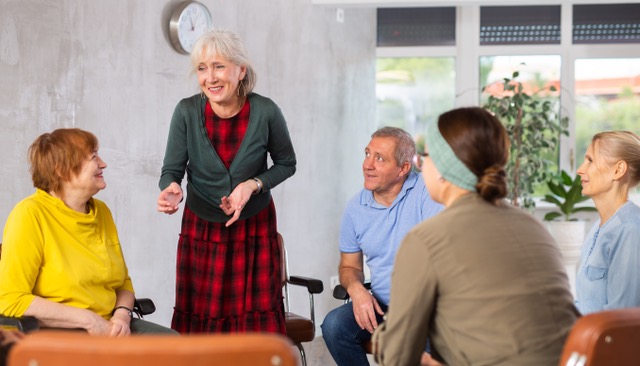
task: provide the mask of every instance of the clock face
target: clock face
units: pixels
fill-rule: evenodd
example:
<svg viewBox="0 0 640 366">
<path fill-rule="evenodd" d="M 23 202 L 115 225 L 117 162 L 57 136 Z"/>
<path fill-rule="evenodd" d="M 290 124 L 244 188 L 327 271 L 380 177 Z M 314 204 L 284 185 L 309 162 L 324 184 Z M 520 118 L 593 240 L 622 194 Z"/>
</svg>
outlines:
<svg viewBox="0 0 640 366">
<path fill-rule="evenodd" d="M 189 54 L 192 50 L 194 44 L 200 36 L 208 30 L 212 28 L 212 20 L 211 15 L 205 5 L 195 1 L 187 1 L 178 6 L 172 15 L 170 23 L 170 36 L 172 44 L 177 51 L 184 54 Z"/>
</svg>

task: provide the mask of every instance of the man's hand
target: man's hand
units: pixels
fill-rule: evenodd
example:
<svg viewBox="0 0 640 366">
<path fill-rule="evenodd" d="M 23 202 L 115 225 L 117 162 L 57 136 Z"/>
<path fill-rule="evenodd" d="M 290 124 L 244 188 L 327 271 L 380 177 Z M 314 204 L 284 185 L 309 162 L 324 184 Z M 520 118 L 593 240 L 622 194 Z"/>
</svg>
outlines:
<svg viewBox="0 0 640 366">
<path fill-rule="evenodd" d="M 361 328 L 373 333 L 378 326 L 376 314 L 383 315 L 384 313 L 374 297 L 364 286 L 360 285 L 361 289 L 354 290 L 350 292 L 351 302 L 352 300 L 354 314 L 356 321 Z"/>
</svg>

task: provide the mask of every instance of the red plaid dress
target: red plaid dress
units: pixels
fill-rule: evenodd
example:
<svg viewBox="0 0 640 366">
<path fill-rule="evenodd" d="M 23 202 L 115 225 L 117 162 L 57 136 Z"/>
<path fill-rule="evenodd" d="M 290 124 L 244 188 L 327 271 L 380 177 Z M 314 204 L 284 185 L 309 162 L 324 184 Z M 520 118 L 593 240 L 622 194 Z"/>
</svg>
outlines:
<svg viewBox="0 0 640 366">
<path fill-rule="evenodd" d="M 280 249 L 278 244 L 275 206 L 272 200 L 270 205 L 251 218 L 237 221 L 229 227 L 225 227 L 225 222 L 211 222 L 201 219 L 185 205 L 177 256 L 176 300 L 171 327 L 181 333 L 257 332 L 268 332 L 285 334 L 284 310 L 281 283 Z M 222 119 L 216 116 L 208 103 L 205 112 L 205 125 L 214 148 L 228 169 L 236 154 L 247 129 L 249 118 L 249 101 L 247 100 L 241 111 L 231 119 Z"/>
</svg>

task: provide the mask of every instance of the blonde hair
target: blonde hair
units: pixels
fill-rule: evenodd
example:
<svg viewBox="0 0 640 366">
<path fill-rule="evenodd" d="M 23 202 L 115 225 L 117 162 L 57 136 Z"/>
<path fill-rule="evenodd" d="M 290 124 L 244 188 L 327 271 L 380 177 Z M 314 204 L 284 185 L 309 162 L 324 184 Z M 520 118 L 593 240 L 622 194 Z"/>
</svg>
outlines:
<svg viewBox="0 0 640 366">
<path fill-rule="evenodd" d="M 232 63 L 246 68 L 245 78 L 241 80 L 238 87 L 240 96 L 245 96 L 252 92 L 256 84 L 257 78 L 256 72 L 250 62 L 246 51 L 239 37 L 236 33 L 226 30 L 210 30 L 202 35 L 196 42 L 190 56 L 193 69 L 195 71 L 201 61 L 215 54 L 222 57 Z"/>
<path fill-rule="evenodd" d="M 621 160 L 627 162 L 628 170 L 627 178 L 631 188 L 640 183 L 640 137 L 634 133 L 629 131 L 606 131 L 595 134 L 591 141 L 594 146 L 597 140 L 600 142 L 599 146 L 600 152 L 607 161 L 614 163 Z"/>
</svg>

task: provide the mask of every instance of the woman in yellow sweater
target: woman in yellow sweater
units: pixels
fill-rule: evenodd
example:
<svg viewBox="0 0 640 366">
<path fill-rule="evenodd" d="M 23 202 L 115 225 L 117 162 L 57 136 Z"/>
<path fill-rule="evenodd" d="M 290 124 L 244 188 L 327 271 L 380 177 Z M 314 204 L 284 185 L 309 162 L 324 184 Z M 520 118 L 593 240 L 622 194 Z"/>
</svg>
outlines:
<svg viewBox="0 0 640 366">
<path fill-rule="evenodd" d="M 98 139 L 89 132 L 79 129 L 59 129 L 38 137 L 29 148 L 30 171 L 36 192 L 17 204 L 8 217 L 3 236 L 3 251 L 0 263 L 0 314 L 13 317 L 26 316 L 36 317 L 42 327 L 82 329 L 93 335 L 125 336 L 131 333 L 172 333 L 172 329 L 131 317 L 134 300 L 134 289 L 125 263 L 116 228 L 110 211 L 104 202 L 92 197 L 107 186 L 102 173 L 107 164 L 98 156 Z"/>
</svg>

